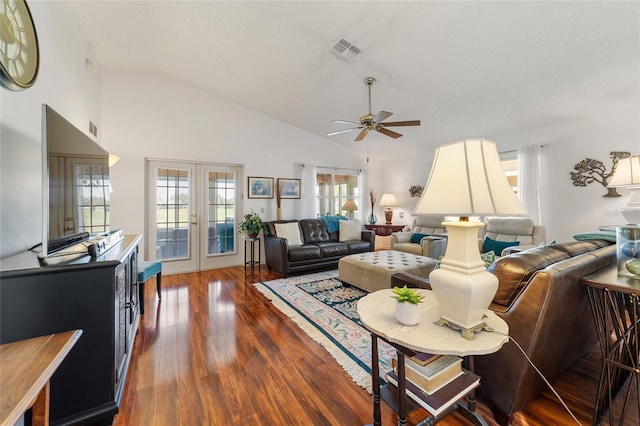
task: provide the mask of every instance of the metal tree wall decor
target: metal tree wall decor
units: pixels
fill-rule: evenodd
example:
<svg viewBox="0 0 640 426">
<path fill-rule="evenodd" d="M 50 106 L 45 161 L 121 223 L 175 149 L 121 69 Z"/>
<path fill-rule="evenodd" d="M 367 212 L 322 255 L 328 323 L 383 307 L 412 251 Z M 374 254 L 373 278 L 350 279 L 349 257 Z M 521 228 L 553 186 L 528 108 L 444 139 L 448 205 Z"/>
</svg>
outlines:
<svg viewBox="0 0 640 426">
<path fill-rule="evenodd" d="M 410 185 L 409 192 L 411 197 L 417 197 L 421 196 L 424 188 L 422 186 L 418 185 L 412 185 L 411 187 Z"/>
<path fill-rule="evenodd" d="M 607 173 L 605 165 L 601 161 L 589 158 L 584 159 L 574 166 L 575 172 L 569 172 L 574 186 L 581 187 L 585 187 L 593 182 L 598 182 L 607 189 L 607 193 L 602 197 L 620 197 L 615 188 L 606 188 L 609 178 L 614 174 L 619 159 L 629 157 L 631 153 L 623 151 L 613 151 L 609 153 L 613 163 L 610 172 Z"/>
</svg>

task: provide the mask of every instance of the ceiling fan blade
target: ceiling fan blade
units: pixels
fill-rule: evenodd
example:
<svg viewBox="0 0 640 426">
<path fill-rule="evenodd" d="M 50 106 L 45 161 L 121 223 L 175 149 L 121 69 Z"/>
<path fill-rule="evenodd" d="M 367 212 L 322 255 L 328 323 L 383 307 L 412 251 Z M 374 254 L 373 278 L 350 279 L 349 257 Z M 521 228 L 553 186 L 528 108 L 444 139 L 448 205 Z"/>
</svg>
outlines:
<svg viewBox="0 0 640 426">
<path fill-rule="evenodd" d="M 332 120 L 331 122 L 335 123 L 350 124 L 354 124 L 358 125 L 362 124 L 360 122 L 344 120 Z"/>
<path fill-rule="evenodd" d="M 377 131 L 395 139 L 396 139 L 402 136 L 402 134 L 386 129 L 384 127 L 380 127 L 375 129 Z"/>
<path fill-rule="evenodd" d="M 373 119 L 372 121 L 376 123 L 379 123 L 383 121 L 393 115 L 393 113 L 385 111 L 380 111 Z"/>
<path fill-rule="evenodd" d="M 326 134 L 327 136 L 331 136 L 347 132 L 355 130 L 362 129 L 363 127 L 361 126 L 359 127 L 351 128 L 338 131 L 331 132 Z"/>
<path fill-rule="evenodd" d="M 359 141 L 363 140 L 367 133 L 368 133 L 368 129 L 364 128 L 354 140 L 355 141 Z"/>
<path fill-rule="evenodd" d="M 411 120 L 409 121 L 399 121 L 395 122 L 379 123 L 385 127 L 398 126 L 418 126 L 422 125 L 420 120 Z"/>
</svg>

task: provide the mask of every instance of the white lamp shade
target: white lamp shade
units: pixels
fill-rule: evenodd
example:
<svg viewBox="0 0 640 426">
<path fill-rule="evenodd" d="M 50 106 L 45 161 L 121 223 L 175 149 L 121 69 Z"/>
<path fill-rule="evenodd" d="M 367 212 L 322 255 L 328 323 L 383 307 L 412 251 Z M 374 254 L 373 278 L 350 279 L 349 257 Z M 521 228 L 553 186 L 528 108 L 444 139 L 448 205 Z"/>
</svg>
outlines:
<svg viewBox="0 0 640 426">
<path fill-rule="evenodd" d="M 108 162 L 110 167 L 114 166 L 119 160 L 121 158 L 117 155 L 113 154 L 109 154 Z"/>
<path fill-rule="evenodd" d="M 392 207 L 397 206 L 397 201 L 394 194 L 388 193 L 384 193 L 380 201 L 380 206 L 385 207 Z"/>
<path fill-rule="evenodd" d="M 520 201 L 512 189 L 506 177 L 494 142 L 481 139 L 471 139 L 440 146 L 436 151 L 433 164 L 427 184 L 413 213 L 415 215 L 467 216 L 476 215 L 524 215 L 525 211 Z"/>
<path fill-rule="evenodd" d="M 607 187 L 627 187 L 640 186 L 640 155 L 619 159 L 614 173 L 609 180 Z"/>
<path fill-rule="evenodd" d="M 620 210 L 629 224 L 640 224 L 640 156 L 635 156 L 619 159 L 614 174 L 610 179 L 607 186 L 610 187 L 617 187 L 628 188 L 630 195 L 629 201 L 626 207 Z"/>
</svg>

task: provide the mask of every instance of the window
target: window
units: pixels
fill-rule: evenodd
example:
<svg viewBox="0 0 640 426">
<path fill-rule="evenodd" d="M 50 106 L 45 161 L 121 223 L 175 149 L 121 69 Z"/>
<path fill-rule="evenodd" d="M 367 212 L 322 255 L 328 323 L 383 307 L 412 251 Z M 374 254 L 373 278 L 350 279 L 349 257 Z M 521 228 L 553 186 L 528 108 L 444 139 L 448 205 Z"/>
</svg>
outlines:
<svg viewBox="0 0 640 426">
<path fill-rule="evenodd" d="M 502 165 L 510 185 L 515 193 L 518 194 L 518 174 L 519 176 L 518 164 L 517 151 L 507 151 L 499 154 L 501 161 Z"/>
<path fill-rule="evenodd" d="M 181 169 L 158 168 L 156 178 L 156 220 L 157 234 L 156 259 L 186 258 L 188 254 L 189 212 L 191 188 L 191 176 L 189 170 Z"/>
<path fill-rule="evenodd" d="M 355 170 L 334 169 L 318 168 L 316 175 L 316 211 L 318 216 L 341 214 L 347 215 L 347 211 L 341 208 L 347 200 L 353 200 L 358 204 L 360 194 L 359 187 L 359 171 Z"/>
<path fill-rule="evenodd" d="M 77 210 L 73 216 L 76 220 L 76 229 L 80 232 L 85 231 L 91 233 L 105 232 L 109 230 L 109 210 L 110 206 L 109 187 L 109 173 L 108 166 L 95 164 L 73 164 L 73 180 L 75 199 L 74 208 Z"/>
<path fill-rule="evenodd" d="M 208 255 L 220 253 L 234 252 L 234 246 L 236 230 L 235 227 L 235 189 L 236 176 L 234 171 L 227 171 L 207 170 L 208 235 Z"/>
</svg>

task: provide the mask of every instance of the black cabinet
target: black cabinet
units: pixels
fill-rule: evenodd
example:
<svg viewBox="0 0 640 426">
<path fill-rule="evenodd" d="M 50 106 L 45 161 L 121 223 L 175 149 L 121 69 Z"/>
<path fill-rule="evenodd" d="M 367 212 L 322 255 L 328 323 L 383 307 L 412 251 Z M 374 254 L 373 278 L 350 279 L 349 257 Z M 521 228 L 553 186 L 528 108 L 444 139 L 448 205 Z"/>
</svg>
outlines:
<svg viewBox="0 0 640 426">
<path fill-rule="evenodd" d="M 82 254 L 52 257 L 39 262 L 35 254 L 29 253 L 3 260 L 0 273 L 0 344 L 33 337 L 81 328 L 84 333 L 51 379 L 50 416 L 52 425 L 83 424 L 107 425 L 112 423 L 121 399 L 139 317 L 137 282 L 137 262 L 139 235 L 127 236 L 117 245 L 98 258 Z"/>
</svg>

